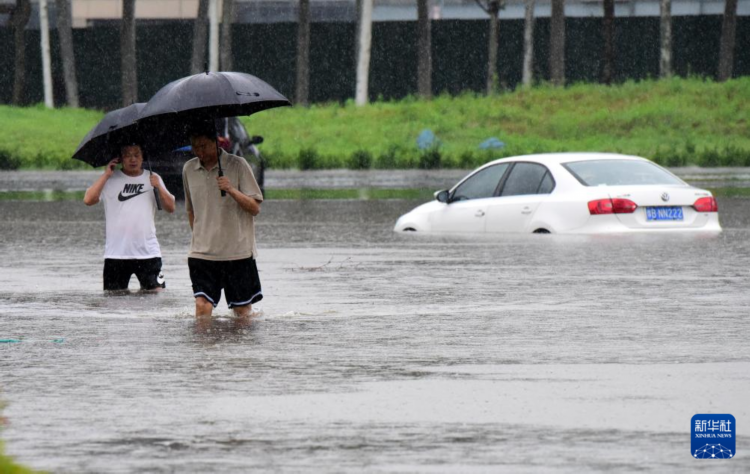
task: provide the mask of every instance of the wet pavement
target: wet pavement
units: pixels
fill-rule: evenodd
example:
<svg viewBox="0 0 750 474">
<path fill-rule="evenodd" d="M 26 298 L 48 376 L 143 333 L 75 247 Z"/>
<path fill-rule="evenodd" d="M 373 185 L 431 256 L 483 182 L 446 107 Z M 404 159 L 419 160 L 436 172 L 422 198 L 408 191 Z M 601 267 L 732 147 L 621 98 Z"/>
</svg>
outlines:
<svg viewBox="0 0 750 474">
<path fill-rule="evenodd" d="M 249 325 L 231 318 L 223 301 L 210 324 L 195 323 L 186 260 L 189 233 L 182 203 L 174 215 L 159 213 L 157 222 L 169 289 L 158 295 L 105 296 L 100 292 L 104 230 L 102 209 L 77 202 L 0 201 L 0 250 L 0 337 L 23 341 L 0 344 L 0 392 L 10 424 L 2 433 L 7 453 L 28 466 L 53 472 L 189 472 L 298 471 L 438 472 L 749 471 L 750 394 L 750 198 L 719 198 L 723 234 L 716 236 L 650 235 L 592 237 L 547 235 L 433 237 L 393 234 L 395 218 L 420 203 L 412 200 L 268 200 L 258 221 L 259 267 L 265 297 Z M 738 420 L 738 456 L 729 461 L 698 461 L 690 457 L 690 418 L 697 413 L 730 413 Z M 288 185 L 359 187 L 359 173 L 286 173 Z M 0 190 L 11 182 L 23 189 L 77 189 L 89 175 L 51 178 L 64 187 L 45 187 L 0 173 Z M 420 186 L 441 187 L 456 177 L 447 172 L 417 174 Z"/>
</svg>

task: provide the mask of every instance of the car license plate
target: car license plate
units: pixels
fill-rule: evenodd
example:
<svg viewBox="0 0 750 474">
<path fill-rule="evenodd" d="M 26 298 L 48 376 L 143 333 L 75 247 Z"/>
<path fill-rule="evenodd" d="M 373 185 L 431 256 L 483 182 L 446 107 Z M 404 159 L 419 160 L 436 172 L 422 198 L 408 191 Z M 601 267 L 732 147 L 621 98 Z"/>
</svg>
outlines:
<svg viewBox="0 0 750 474">
<path fill-rule="evenodd" d="M 672 206 L 664 206 L 662 207 L 646 207 L 646 215 L 648 221 L 681 220 L 683 220 L 683 211 L 682 207 Z"/>
</svg>

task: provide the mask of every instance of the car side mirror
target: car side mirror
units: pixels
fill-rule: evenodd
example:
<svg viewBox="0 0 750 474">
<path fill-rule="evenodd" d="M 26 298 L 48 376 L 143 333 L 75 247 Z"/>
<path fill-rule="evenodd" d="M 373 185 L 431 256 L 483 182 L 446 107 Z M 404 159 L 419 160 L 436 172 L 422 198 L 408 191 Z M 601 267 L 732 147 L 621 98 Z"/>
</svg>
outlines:
<svg viewBox="0 0 750 474">
<path fill-rule="evenodd" d="M 435 197 L 438 202 L 447 203 L 445 204 L 449 203 L 449 191 L 445 190 L 443 190 L 435 193 Z"/>
<path fill-rule="evenodd" d="M 250 139 L 249 143 L 253 145 L 259 144 L 263 143 L 264 140 L 262 136 L 252 136 Z"/>
</svg>

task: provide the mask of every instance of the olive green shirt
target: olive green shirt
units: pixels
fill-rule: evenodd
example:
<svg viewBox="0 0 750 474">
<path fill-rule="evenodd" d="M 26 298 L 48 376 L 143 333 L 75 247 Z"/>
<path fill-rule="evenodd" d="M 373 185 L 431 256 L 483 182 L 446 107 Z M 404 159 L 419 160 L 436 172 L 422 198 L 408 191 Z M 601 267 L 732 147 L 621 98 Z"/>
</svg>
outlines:
<svg viewBox="0 0 750 474">
<path fill-rule="evenodd" d="M 217 261 L 238 260 L 257 256 L 254 229 L 254 217 L 240 206 L 229 194 L 223 197 L 217 183 L 218 171 L 218 164 L 209 169 L 204 168 L 200 160 L 196 157 L 186 162 L 183 169 L 183 179 L 187 212 L 193 212 L 194 219 L 189 257 Z M 224 176 L 228 178 L 233 186 L 244 194 L 262 203 L 263 197 L 250 167 L 245 159 L 225 152 L 221 150 L 220 158 Z"/>
</svg>

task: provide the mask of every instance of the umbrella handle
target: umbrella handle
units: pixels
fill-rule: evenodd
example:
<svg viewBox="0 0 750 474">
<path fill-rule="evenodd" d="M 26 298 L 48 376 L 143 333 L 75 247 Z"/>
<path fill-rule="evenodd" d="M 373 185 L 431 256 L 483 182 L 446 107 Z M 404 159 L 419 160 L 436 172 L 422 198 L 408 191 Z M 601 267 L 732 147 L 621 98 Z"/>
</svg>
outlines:
<svg viewBox="0 0 750 474">
<path fill-rule="evenodd" d="M 219 165 L 218 175 L 219 177 L 223 177 L 224 175 L 223 170 L 221 166 L 220 160 L 220 156 L 218 159 L 218 167 Z M 221 195 L 222 197 L 226 197 L 226 191 L 222 190 L 221 191 Z"/>
<path fill-rule="evenodd" d="M 162 210 L 161 202 L 159 193 L 158 189 L 154 186 L 153 190 L 157 207 L 158 210 Z M 150 175 L 154 175 L 151 168 L 150 159 L 146 159 L 149 167 L 149 171 Z"/>
<path fill-rule="evenodd" d="M 220 149 L 218 143 L 218 132 L 215 133 L 215 141 L 217 154 L 218 170 L 218 174 L 219 178 L 224 176 L 223 170 L 221 165 L 220 154 Z M 222 190 L 221 191 L 221 195 L 222 197 L 226 197 L 226 191 Z M 215 132 L 216 130 L 216 126 L 214 120 L 214 124 Z"/>
<path fill-rule="evenodd" d="M 153 189 L 157 208 L 158 210 L 162 210 L 161 202 L 159 193 L 157 189 L 155 188 Z"/>
</svg>

